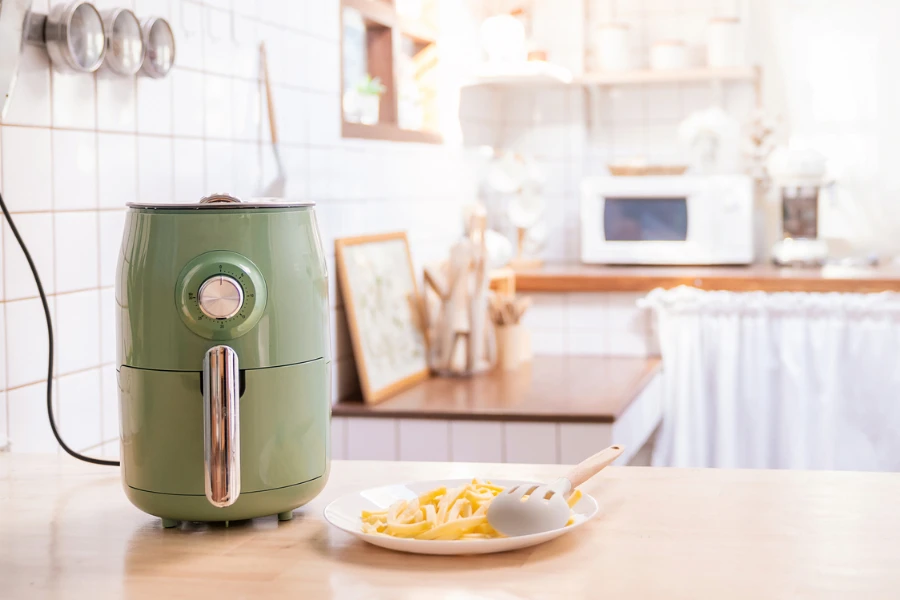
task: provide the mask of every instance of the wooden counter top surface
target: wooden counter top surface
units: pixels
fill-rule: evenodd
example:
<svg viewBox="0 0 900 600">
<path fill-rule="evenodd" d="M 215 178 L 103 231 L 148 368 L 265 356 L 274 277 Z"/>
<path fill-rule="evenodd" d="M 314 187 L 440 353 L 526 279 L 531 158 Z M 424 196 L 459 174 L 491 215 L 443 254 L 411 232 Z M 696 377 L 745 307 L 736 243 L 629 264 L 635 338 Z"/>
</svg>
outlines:
<svg viewBox="0 0 900 600">
<path fill-rule="evenodd" d="M 623 600 L 895 599 L 900 589 L 900 515 L 895 506 L 900 493 L 900 474 L 611 468 L 584 486 L 601 504 L 600 516 L 576 532 L 540 546 L 504 554 L 471 557 L 407 556 L 367 545 L 325 523 L 321 514 L 327 503 L 342 494 L 392 482 L 469 476 L 551 480 L 565 473 L 563 466 L 421 463 L 335 462 L 325 491 L 309 505 L 296 511 L 294 521 L 280 523 L 273 517 L 224 525 L 190 524 L 164 531 L 159 520 L 131 507 L 121 490 L 118 469 L 79 463 L 65 456 L 6 455 L 0 457 L 0 597 L 11 599 L 244 599 L 292 598 L 360 600 L 613 598 Z"/>
<path fill-rule="evenodd" d="M 338 403 L 333 408 L 334 416 L 405 418 L 602 423 L 614 422 L 636 398 L 661 368 L 659 358 L 635 358 L 584 356 L 537 356 L 533 361 L 514 371 L 497 370 L 469 378 L 453 378 L 433 377 L 377 405 L 367 405 L 353 398 Z"/>
<path fill-rule="evenodd" d="M 900 291 L 900 268 L 889 266 L 870 268 L 856 268 L 832 266 L 821 268 L 779 268 L 772 265 L 760 265 L 724 267 L 665 267 L 609 266 L 573 264 L 569 265 L 549 265 L 537 270 L 516 271 L 516 286 L 518 292 L 646 292 L 656 288 L 671 288 L 684 285 L 710 290 L 779 292 L 784 291 L 869 293 L 887 291 Z"/>
</svg>

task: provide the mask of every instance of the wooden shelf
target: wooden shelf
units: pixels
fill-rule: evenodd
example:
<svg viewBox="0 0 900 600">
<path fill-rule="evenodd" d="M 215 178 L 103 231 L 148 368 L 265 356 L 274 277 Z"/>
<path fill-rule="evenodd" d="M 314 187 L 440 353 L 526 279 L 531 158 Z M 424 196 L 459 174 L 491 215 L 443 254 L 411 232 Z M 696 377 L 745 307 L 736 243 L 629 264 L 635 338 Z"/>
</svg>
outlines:
<svg viewBox="0 0 900 600">
<path fill-rule="evenodd" d="M 635 85 L 727 81 L 740 81 L 753 82 L 759 78 L 760 72 L 759 67 L 747 67 L 715 68 L 696 68 L 681 70 L 642 70 L 615 72 L 607 72 L 587 74 L 577 79 L 577 83 L 584 85 L 600 85 L 604 86 L 623 85 Z"/>
<path fill-rule="evenodd" d="M 681 70 L 642 70 L 594 73 L 575 78 L 564 68 L 549 63 L 527 62 L 510 69 L 498 70 L 483 66 L 473 75 L 468 85 L 544 86 L 569 85 L 585 87 L 596 86 L 614 86 L 714 82 L 718 81 L 745 82 L 758 82 L 760 75 L 759 67 L 707 68 L 696 68 Z"/>
<path fill-rule="evenodd" d="M 342 121 L 342 138 L 351 138 L 381 140 L 405 142 L 439 144 L 443 143 L 443 138 L 439 133 L 404 129 L 394 124 L 381 124 L 369 125 L 344 121 Z"/>
<path fill-rule="evenodd" d="M 377 405 L 366 405 L 358 397 L 338 402 L 333 408 L 333 416 L 433 419 L 597 423 L 611 423 L 616 421 L 658 373 L 660 366 L 659 358 L 637 358 L 586 356 L 536 356 L 532 362 L 512 371 L 495 370 L 488 373 L 468 378 L 447 378 L 433 377 Z"/>
<path fill-rule="evenodd" d="M 886 291 L 900 291 L 900 269 L 888 266 L 877 268 L 824 267 L 820 268 L 781 268 L 770 265 L 760 265 L 724 267 L 644 267 L 585 265 L 553 265 L 531 271 L 516 271 L 517 292 L 647 292 L 656 288 L 668 289 L 684 285 L 706 290 L 784 292 L 839 292 L 876 293 Z"/>
<path fill-rule="evenodd" d="M 500 68 L 485 64 L 478 69 L 466 85 L 499 85 L 522 86 L 568 85 L 573 82 L 572 74 L 565 68 L 549 63 L 537 61 L 530 61 L 521 63 L 512 68 L 508 67 Z"/>
</svg>

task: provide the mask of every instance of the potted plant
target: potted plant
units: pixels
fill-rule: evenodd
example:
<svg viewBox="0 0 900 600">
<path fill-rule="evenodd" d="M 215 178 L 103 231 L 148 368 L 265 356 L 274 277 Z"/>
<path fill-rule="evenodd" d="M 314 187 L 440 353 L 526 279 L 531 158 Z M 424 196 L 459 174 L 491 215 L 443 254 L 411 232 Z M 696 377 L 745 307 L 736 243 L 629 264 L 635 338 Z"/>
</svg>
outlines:
<svg viewBox="0 0 900 600">
<path fill-rule="evenodd" d="M 377 124 L 379 117 L 380 96 L 387 90 L 378 77 L 373 77 L 366 75 L 354 86 L 345 92 L 344 101 L 345 116 L 348 120 L 370 125 Z"/>
</svg>

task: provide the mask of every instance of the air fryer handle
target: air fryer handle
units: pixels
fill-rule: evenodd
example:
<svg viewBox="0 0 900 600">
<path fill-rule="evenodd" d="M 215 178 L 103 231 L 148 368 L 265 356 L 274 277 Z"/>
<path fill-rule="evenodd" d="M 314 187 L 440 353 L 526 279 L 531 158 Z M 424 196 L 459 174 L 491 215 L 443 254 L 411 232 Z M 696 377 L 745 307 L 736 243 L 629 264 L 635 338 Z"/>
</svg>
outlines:
<svg viewBox="0 0 900 600">
<path fill-rule="evenodd" d="M 203 363 L 204 470 L 206 496 L 211 504 L 217 507 L 225 507 L 234 503 L 240 495 L 240 419 L 239 410 L 240 386 L 239 366 L 237 353 L 230 346 L 220 345 L 209 349 L 205 355 Z"/>
</svg>

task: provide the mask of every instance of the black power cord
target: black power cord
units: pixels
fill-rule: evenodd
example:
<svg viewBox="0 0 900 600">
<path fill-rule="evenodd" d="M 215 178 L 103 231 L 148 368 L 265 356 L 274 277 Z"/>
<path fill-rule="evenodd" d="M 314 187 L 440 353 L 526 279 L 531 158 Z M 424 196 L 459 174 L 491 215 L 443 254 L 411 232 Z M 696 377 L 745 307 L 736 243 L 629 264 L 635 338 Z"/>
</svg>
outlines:
<svg viewBox="0 0 900 600">
<path fill-rule="evenodd" d="M 105 460 L 82 455 L 68 446 L 61 437 L 58 431 L 53 411 L 52 396 L 54 341 L 51 317 L 48 302 L 34 262 L 25 244 L 14 223 L 1 194 L 0 195 L 0 206 L 13 234 L 22 250 L 30 268 L 39 293 L 45 315 L 48 335 L 48 364 L 47 387 L 47 408 L 50 425 L 54 436 L 61 447 L 71 456 L 82 461 L 94 464 L 108 466 L 120 466 L 120 461 Z"/>
</svg>

